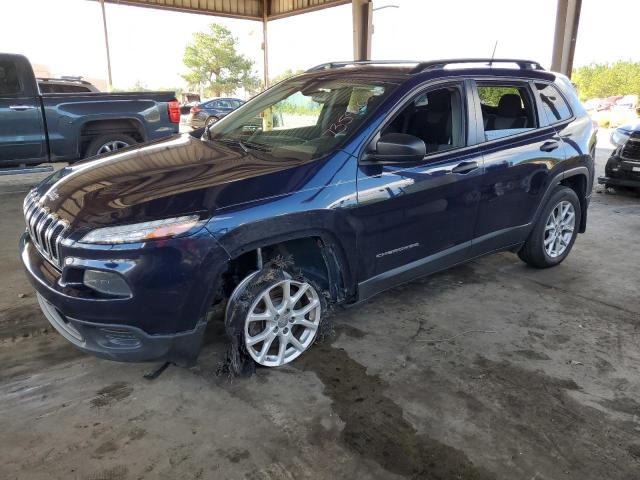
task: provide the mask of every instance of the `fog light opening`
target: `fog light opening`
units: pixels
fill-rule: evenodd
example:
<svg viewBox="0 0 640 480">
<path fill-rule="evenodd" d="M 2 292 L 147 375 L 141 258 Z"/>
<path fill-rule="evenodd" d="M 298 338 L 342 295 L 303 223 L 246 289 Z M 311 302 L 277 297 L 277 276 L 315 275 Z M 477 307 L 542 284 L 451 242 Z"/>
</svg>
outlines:
<svg viewBox="0 0 640 480">
<path fill-rule="evenodd" d="M 83 284 L 87 287 L 95 291 L 106 295 L 122 297 L 128 297 L 132 296 L 131 290 L 123 277 L 116 273 L 97 270 L 88 269 L 84 271 L 83 280 Z"/>
</svg>

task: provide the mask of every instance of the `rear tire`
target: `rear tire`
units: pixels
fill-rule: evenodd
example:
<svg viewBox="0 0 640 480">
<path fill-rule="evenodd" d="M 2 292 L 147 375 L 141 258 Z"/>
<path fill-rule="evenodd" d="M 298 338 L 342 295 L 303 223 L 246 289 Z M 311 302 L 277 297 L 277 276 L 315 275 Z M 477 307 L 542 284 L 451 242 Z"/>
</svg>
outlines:
<svg viewBox="0 0 640 480">
<path fill-rule="evenodd" d="M 560 264 L 568 255 L 572 248 L 577 236 L 581 215 L 581 207 L 577 194 L 571 188 L 560 185 L 554 189 L 529 237 L 518 254 L 521 260 L 535 268 L 548 268 Z"/>
<path fill-rule="evenodd" d="M 129 135 L 118 133 L 107 133 L 109 134 L 99 135 L 93 139 L 85 150 L 84 158 L 91 157 L 96 155 L 110 153 L 134 144 L 138 143 L 136 139 Z"/>
<path fill-rule="evenodd" d="M 205 127 L 209 127 L 214 124 L 219 120 L 217 117 L 213 116 L 212 117 L 208 117 L 205 122 Z"/>
</svg>

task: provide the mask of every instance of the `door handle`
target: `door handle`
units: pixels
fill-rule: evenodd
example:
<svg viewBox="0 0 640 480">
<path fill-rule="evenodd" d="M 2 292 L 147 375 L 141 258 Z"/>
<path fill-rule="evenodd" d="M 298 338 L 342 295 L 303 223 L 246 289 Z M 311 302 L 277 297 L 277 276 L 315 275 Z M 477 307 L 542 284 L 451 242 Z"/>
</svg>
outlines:
<svg viewBox="0 0 640 480">
<path fill-rule="evenodd" d="M 554 140 L 550 141 L 548 141 L 544 143 L 540 146 L 540 150 L 546 152 L 550 152 L 557 149 L 560 145 L 558 141 Z"/>
<path fill-rule="evenodd" d="M 30 105 L 12 105 L 8 107 L 10 110 L 19 111 L 23 111 L 35 109 L 37 107 Z"/>
<path fill-rule="evenodd" d="M 478 168 L 478 163 L 475 161 L 464 161 L 459 164 L 452 169 L 450 173 L 465 174 L 474 170 Z"/>
</svg>

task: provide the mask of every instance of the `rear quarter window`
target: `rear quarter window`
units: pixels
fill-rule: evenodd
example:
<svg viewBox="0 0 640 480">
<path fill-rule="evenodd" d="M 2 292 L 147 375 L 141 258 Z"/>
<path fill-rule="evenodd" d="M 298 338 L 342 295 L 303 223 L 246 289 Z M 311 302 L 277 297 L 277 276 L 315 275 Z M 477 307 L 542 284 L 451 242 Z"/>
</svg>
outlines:
<svg viewBox="0 0 640 480">
<path fill-rule="evenodd" d="M 13 95 L 21 93 L 21 88 L 17 68 L 15 62 L 11 60 L 0 60 L 0 95 Z"/>
<path fill-rule="evenodd" d="M 536 83 L 536 88 L 540 96 L 544 114 L 546 115 L 548 123 L 553 124 L 571 118 L 573 115 L 568 105 L 556 87 L 550 84 Z"/>
</svg>

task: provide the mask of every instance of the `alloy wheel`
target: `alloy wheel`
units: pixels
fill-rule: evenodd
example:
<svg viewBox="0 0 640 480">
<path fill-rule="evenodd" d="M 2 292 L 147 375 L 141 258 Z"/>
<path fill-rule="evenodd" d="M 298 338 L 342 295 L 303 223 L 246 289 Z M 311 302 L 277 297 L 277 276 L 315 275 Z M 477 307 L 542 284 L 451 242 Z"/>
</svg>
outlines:
<svg viewBox="0 0 640 480">
<path fill-rule="evenodd" d="M 572 239 L 576 221 L 575 214 L 575 210 L 572 204 L 567 201 L 560 201 L 552 210 L 547 220 L 544 232 L 544 247 L 548 256 L 552 258 L 556 258 L 564 254 Z"/>
<path fill-rule="evenodd" d="M 317 291 L 308 283 L 287 279 L 270 286 L 261 292 L 253 303 L 245 320 L 244 331 L 245 347 L 254 361 L 263 366 L 278 366 L 291 362 L 309 348 L 314 340 L 319 326 L 321 315 L 321 304 Z"/>
<path fill-rule="evenodd" d="M 114 140 L 108 142 L 104 144 L 97 150 L 96 154 L 100 154 L 112 152 L 119 149 L 129 146 L 129 144 L 123 141 L 119 140 Z"/>
</svg>

